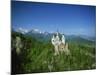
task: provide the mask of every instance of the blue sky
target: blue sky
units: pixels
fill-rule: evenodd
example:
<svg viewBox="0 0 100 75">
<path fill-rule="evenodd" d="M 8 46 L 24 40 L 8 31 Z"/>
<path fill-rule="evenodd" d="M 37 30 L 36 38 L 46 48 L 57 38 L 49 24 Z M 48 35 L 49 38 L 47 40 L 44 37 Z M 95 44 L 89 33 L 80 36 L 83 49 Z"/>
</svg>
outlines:
<svg viewBox="0 0 100 75">
<path fill-rule="evenodd" d="M 29 2 L 13 1 L 12 2 L 12 7 L 11 5 L 12 11 L 11 11 L 12 27 L 15 29 L 17 29 L 21 27 L 22 28 L 27 29 L 29 30 L 34 28 L 38 29 L 42 31 L 55 32 L 58 30 L 59 30 L 59 32 L 66 34 L 82 35 L 95 36 L 96 32 L 95 33 L 96 21 L 96 8 L 95 6 L 73 5 L 65 4 L 43 3 Z"/>
</svg>

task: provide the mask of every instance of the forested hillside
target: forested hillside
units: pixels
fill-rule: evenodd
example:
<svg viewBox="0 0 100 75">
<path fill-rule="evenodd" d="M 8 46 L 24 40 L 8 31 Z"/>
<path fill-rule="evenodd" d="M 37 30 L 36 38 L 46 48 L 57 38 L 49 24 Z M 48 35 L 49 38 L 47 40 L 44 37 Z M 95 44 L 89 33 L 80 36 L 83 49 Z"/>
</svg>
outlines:
<svg viewBox="0 0 100 75">
<path fill-rule="evenodd" d="M 66 40 L 69 44 L 69 47 L 70 53 L 71 54 L 67 55 L 64 53 L 59 54 L 61 55 L 56 55 L 55 57 L 54 52 L 54 48 L 52 44 L 51 45 L 51 40 L 49 39 L 45 41 L 43 40 L 45 39 L 41 40 L 35 36 L 25 35 L 18 32 L 16 32 L 12 31 L 12 33 L 11 38 L 12 36 L 11 45 L 11 57 L 12 74 L 27 73 L 31 73 L 48 72 L 65 71 L 82 70 L 95 69 L 96 67 L 96 54 L 95 41 L 89 41 L 84 39 L 78 38 L 80 37 L 74 38 L 67 38 L 66 36 Z M 21 44 L 22 47 L 18 49 L 20 50 L 19 53 L 17 53 L 16 48 L 16 37 L 18 37 L 22 40 L 20 40 Z"/>
</svg>

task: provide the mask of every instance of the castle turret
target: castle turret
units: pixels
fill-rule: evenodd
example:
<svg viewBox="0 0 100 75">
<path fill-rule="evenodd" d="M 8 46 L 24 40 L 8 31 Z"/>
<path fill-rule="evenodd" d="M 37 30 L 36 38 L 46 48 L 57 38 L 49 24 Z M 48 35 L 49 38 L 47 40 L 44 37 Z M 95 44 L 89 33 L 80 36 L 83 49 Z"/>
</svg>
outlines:
<svg viewBox="0 0 100 75">
<path fill-rule="evenodd" d="M 51 40 L 52 44 L 55 45 L 55 39 L 54 34 Z"/>
<path fill-rule="evenodd" d="M 65 43 L 65 37 L 63 33 L 61 40 L 64 45 Z"/>
<path fill-rule="evenodd" d="M 58 32 L 57 32 L 55 40 L 56 40 L 56 44 L 59 45 L 60 41 L 59 35 Z"/>
</svg>

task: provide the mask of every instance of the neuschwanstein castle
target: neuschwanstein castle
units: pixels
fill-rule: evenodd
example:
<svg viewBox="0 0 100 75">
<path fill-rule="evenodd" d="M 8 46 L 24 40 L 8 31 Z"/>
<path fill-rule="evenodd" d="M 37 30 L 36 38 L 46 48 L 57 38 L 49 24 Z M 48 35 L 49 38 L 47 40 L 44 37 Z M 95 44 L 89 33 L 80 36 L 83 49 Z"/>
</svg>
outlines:
<svg viewBox="0 0 100 75">
<path fill-rule="evenodd" d="M 59 55 L 59 53 L 65 52 L 63 53 L 69 54 L 70 53 L 68 47 L 68 42 L 67 44 L 65 38 L 64 34 L 60 34 L 58 32 L 52 36 L 51 41 L 52 45 L 54 46 L 55 54 L 55 55 Z M 61 35 L 61 37 L 59 36 Z"/>
</svg>

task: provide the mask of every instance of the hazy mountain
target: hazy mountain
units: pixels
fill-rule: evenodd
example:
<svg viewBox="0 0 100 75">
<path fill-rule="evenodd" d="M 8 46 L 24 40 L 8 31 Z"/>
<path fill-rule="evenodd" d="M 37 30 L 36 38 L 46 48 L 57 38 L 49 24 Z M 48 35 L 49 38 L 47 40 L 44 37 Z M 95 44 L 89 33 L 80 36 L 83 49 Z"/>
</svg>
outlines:
<svg viewBox="0 0 100 75">
<path fill-rule="evenodd" d="M 90 36 L 84 35 L 80 35 L 80 37 L 91 41 L 96 41 L 96 36 Z"/>
<path fill-rule="evenodd" d="M 28 30 L 21 28 L 20 28 L 15 31 L 23 34 L 24 34 L 24 35 L 33 37 L 41 41 L 50 41 L 53 35 L 53 33 L 46 32 L 42 32 L 42 31 L 38 29 L 34 29 Z M 95 41 L 95 37 L 92 37 L 84 35 L 65 35 L 66 41 L 67 41 L 71 42 L 69 41 L 78 42 L 94 42 Z M 60 34 L 60 33 L 59 32 L 59 34 Z"/>
<path fill-rule="evenodd" d="M 28 30 L 21 28 L 16 29 L 15 31 L 20 33 L 25 34 L 29 31 Z"/>
<path fill-rule="evenodd" d="M 83 36 L 71 35 L 66 35 L 65 38 L 66 36 L 66 41 L 76 43 L 81 44 L 82 43 L 87 44 L 85 43 L 90 44 L 95 44 L 95 41 L 88 39 L 81 37 Z"/>
</svg>

